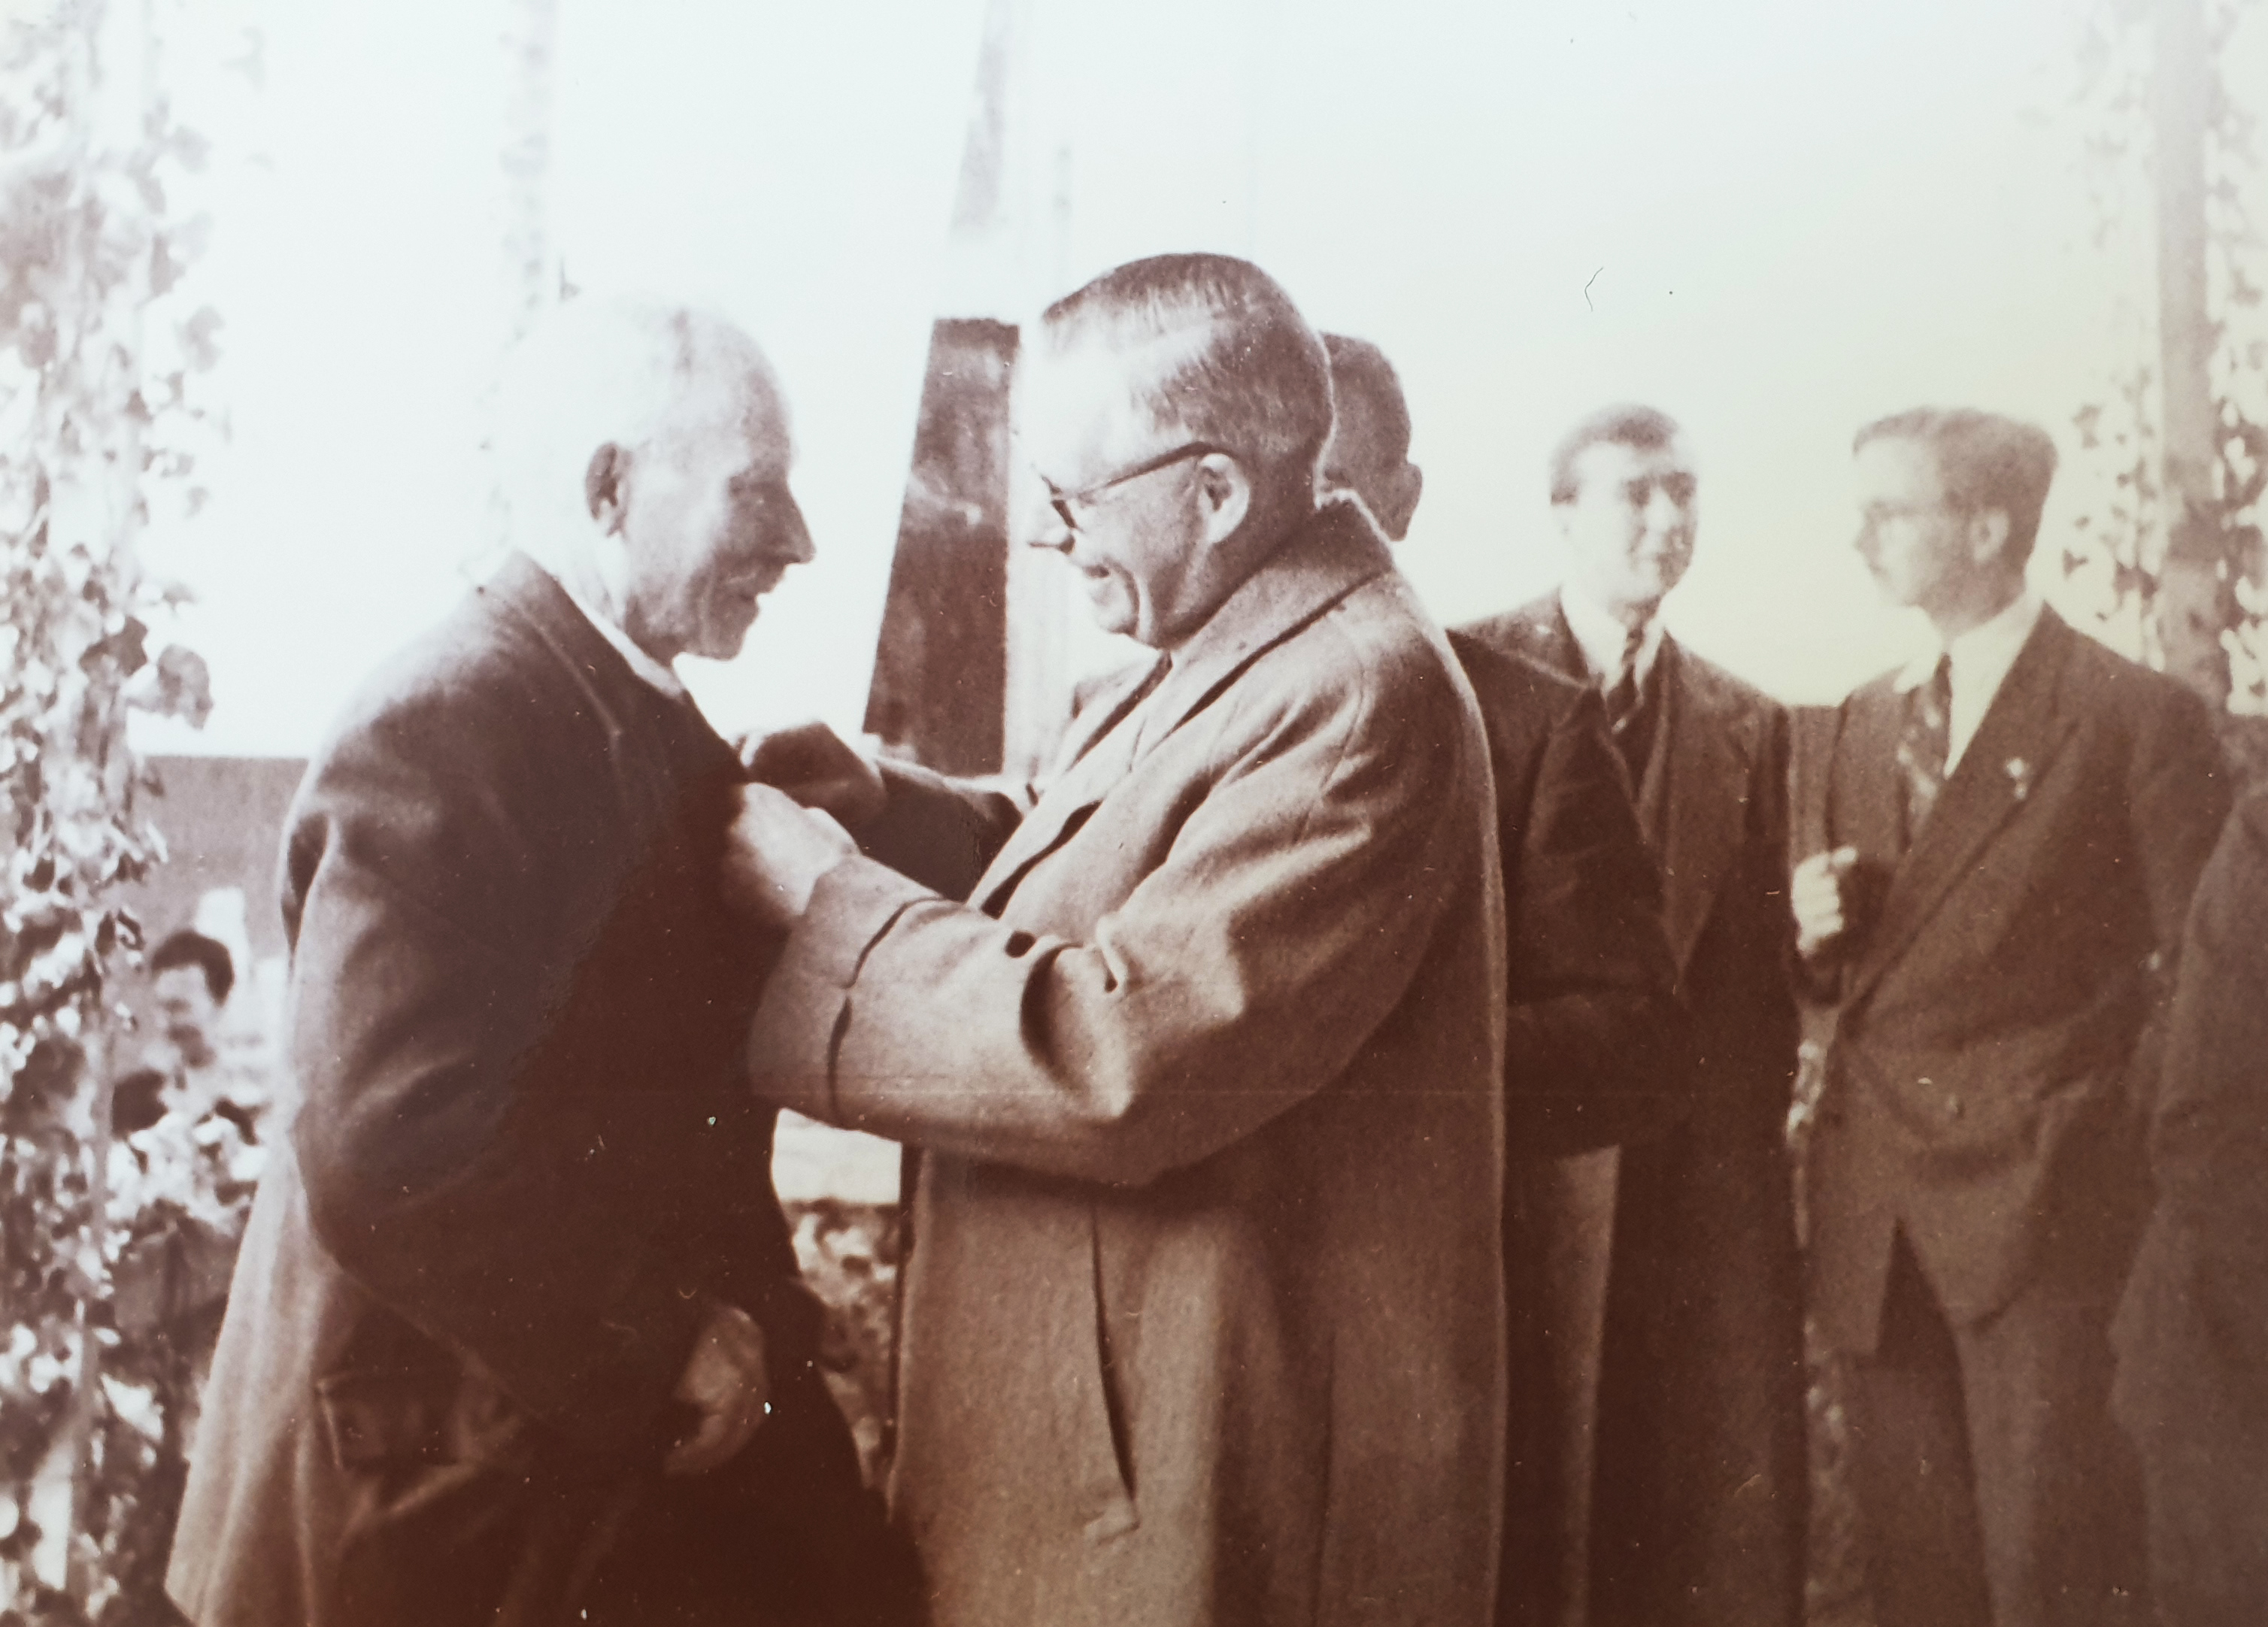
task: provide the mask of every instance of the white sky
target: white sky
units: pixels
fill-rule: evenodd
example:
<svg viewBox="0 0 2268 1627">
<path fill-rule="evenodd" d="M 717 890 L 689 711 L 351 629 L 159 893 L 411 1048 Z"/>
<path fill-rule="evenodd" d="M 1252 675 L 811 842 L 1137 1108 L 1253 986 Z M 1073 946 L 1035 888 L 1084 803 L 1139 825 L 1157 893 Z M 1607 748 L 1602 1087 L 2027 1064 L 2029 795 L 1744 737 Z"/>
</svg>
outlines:
<svg viewBox="0 0 2268 1627">
<path fill-rule="evenodd" d="M 2126 352 L 2110 318 L 2119 261 L 2091 247 L 2073 121 L 2059 113 L 2077 27 L 2073 0 L 1869 0 L 1869 4 L 1353 4 L 1351 0 L 1024 0 L 1012 136 L 1012 238 L 988 264 L 947 258 L 945 236 L 976 57 L 980 0 L 839 0 L 834 4 L 564 0 L 553 226 L 577 282 L 650 285 L 717 299 L 773 351 L 797 408 L 800 493 L 821 555 L 770 601 L 740 663 L 693 676 L 720 724 L 860 717 L 932 315 L 1007 314 L 1134 254 L 1202 247 L 1251 254 L 1285 280 L 1314 321 L 1378 340 L 1404 372 L 1428 484 L 1404 564 L 1445 622 L 1514 604 L 1556 575 L 1541 464 L 1563 425 L 1607 399 L 1650 399 L 1687 423 L 1704 469 L 1701 557 L 1671 616 L 1694 642 L 1790 700 L 1829 699 L 1898 655 L 1912 629 L 1880 610 L 1849 548 L 1848 437 L 1866 417 L 1926 400 L 1992 405 L 2040 420 L 2074 453 L 2069 416 Z M 497 155 L 504 84 L 497 0 L 405 0 L 366 9 L 298 0 L 228 0 L 267 31 L 264 92 L 211 75 L 184 87 L 185 110 L 223 138 L 210 189 L 218 224 L 202 281 L 229 319 L 221 391 L 235 426 L 204 518 L 152 548 L 152 562 L 199 590 L 180 632 L 212 660 L 218 707 L 205 734 L 148 730 L 151 748 L 306 753 L 364 671 L 459 597 L 482 538 L 481 406 L 502 334 Z"/>
</svg>

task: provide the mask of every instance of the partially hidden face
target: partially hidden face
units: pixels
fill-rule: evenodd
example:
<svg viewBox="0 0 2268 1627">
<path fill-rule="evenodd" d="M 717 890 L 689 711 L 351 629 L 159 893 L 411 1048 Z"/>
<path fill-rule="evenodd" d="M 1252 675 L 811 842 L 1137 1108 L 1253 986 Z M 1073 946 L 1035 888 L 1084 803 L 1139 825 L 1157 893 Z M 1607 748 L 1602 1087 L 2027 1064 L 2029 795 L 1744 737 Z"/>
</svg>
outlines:
<svg viewBox="0 0 2268 1627">
<path fill-rule="evenodd" d="M 1319 483 L 1324 490 L 1347 490 L 1359 497 L 1389 540 L 1399 541 L 1406 534 L 1420 491 L 1418 470 L 1408 460 L 1406 449 L 1388 430 L 1384 415 L 1363 391 L 1342 387 L 1336 396 L 1333 429 L 1322 457 Z"/>
<path fill-rule="evenodd" d="M 213 1058 L 217 1010 L 201 968 L 190 965 L 167 967 L 153 978 L 154 998 L 166 1038 L 191 1066 L 201 1066 Z"/>
<path fill-rule="evenodd" d="M 1970 517 L 1949 503 L 1936 456 L 1926 444 L 1912 439 L 1885 437 L 1867 441 L 1855 454 L 1855 481 L 1860 525 L 1855 544 L 1886 601 L 1895 606 L 1928 610 L 1958 592 L 1970 569 L 1971 548 Z"/>
<path fill-rule="evenodd" d="M 1126 472 L 1183 447 L 1183 439 L 1159 433 L 1130 400 L 1123 364 L 1105 351 L 1092 349 L 1027 360 L 1017 383 L 1017 441 L 1049 502 L 1035 502 L 1030 544 L 1062 553 L 1079 575 L 1097 622 L 1107 631 L 1126 635 L 1153 647 L 1167 647 L 1185 633 L 1204 592 L 1200 567 L 1201 530 L 1191 494 L 1199 463 L 1194 453 L 1122 480 Z"/>
<path fill-rule="evenodd" d="M 643 647 L 666 659 L 681 652 L 726 660 L 739 652 L 764 595 L 777 586 L 790 566 L 814 557 L 810 534 L 789 483 L 792 449 L 784 412 L 768 380 L 753 378 L 712 387 L 629 459 L 621 492 L 621 529 L 629 563 L 624 599 L 625 629 Z"/>
<path fill-rule="evenodd" d="M 1572 499 L 1555 504 L 1554 513 L 1569 550 L 1569 571 L 1602 607 L 1619 615 L 1649 613 L 1680 582 L 1691 563 L 1697 529 L 1697 483 L 1689 456 L 1679 441 L 1650 450 L 1610 441 L 1595 443 L 1583 449 L 1573 463 L 1578 485 Z"/>
</svg>

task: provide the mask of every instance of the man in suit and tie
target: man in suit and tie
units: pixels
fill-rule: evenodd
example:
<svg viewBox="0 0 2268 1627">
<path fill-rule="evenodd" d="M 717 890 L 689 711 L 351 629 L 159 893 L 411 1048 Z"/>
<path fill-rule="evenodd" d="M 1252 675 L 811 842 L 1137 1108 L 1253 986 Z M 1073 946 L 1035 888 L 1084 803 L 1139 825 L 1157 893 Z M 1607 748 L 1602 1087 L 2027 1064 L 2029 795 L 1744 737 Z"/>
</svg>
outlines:
<svg viewBox="0 0 2268 1627">
<path fill-rule="evenodd" d="M 1785 885 L 1786 718 L 1777 703 L 1667 635 L 1659 611 L 1692 560 L 1697 482 L 1678 425 L 1653 408 L 1618 405 L 1590 416 L 1565 436 L 1551 460 L 1551 507 L 1569 554 L 1562 589 L 1521 609 L 1462 629 L 1475 644 L 1525 655 L 1601 692 L 1665 887 L 1665 922 L 1697 1058 L 1690 1110 L 1663 1130 L 1563 1171 L 1560 1224 L 1590 1230 L 1592 1255 L 1603 1263 L 1592 1470 L 1587 1509 L 1580 1477 L 1570 1486 L 1575 1534 L 1588 1548 L 1549 1609 L 1525 1617 L 1622 1626 L 1792 1624 L 1800 1620 L 1807 1496 L 1799 1273 L 1784 1133 L 1795 1062 L 1796 1016 L 1787 971 L 1789 929 Z M 1550 1597 L 1547 1577 L 1529 1585 L 1530 1597 Z"/>
<path fill-rule="evenodd" d="M 1684 1113 L 1691 1064 L 1686 1016 L 1675 996 L 1676 970 L 1662 926 L 1660 877 L 1641 833 L 1599 692 L 1521 654 L 1453 629 L 1449 641 L 1474 689 L 1489 736 L 1505 890 L 1507 945 L 1506 1288 L 1510 1371 L 1505 1534 L 1498 1619 L 1502 1627 L 1561 1620 L 1569 1512 L 1587 1506 L 1574 1478 L 1587 1463 L 1596 1358 L 1596 1307 L 1584 1315 L 1587 1234 L 1565 1224 L 1568 1190 L 1595 1162 L 1565 1156 L 1663 1132 Z M 1391 541 L 1404 538 L 1423 485 L 1409 455 L 1411 423 L 1398 376 L 1384 352 L 1365 340 L 1328 334 L 1336 418 L 1323 459 L 1323 484 L 1359 494 Z"/>
<path fill-rule="evenodd" d="M 553 313 L 514 362 L 502 437 L 515 554 L 459 610 L 373 677 L 313 759 L 288 821 L 284 908 L 292 953 L 289 1052 L 303 1106 L 261 1182 L 234 1278 L 172 1556 L 169 1589 L 193 1622 L 219 1627 L 701 1627 L 728 1623 L 880 1627 L 904 1607 L 848 1432 L 814 1365 L 820 1326 L 770 1179 L 773 1115 L 747 1096 L 745 1034 L 768 942 L 723 907 L 718 880 L 740 768 L 671 670 L 677 655 L 733 656 L 768 591 L 813 550 L 792 490 L 786 402 L 757 346 L 720 316 L 651 302 L 590 300 Z"/>
<path fill-rule="evenodd" d="M 1054 518 L 1037 539 L 1079 573 L 1099 622 L 1158 651 L 1159 660 L 1083 714 L 1055 780 L 1035 801 L 854 756 L 827 735 L 802 736 L 799 772 L 767 741 L 753 763 L 841 810 L 866 848 L 765 784 L 745 789 L 737 895 L 790 933 L 753 1028 L 756 1088 L 772 1100 L 922 1148 L 906 1275 L 894 1509 L 917 1545 L 937 1627 L 1332 1627 L 1412 1623 L 1484 1627 L 1492 1611 L 1504 1442 L 1501 1261 L 1503 924 L 1485 735 L 1469 687 L 1359 503 L 1316 494 L 1331 410 L 1325 350 L 1278 285 L 1246 261 L 1181 254 L 1123 265 L 1049 307 L 1019 358 L 1019 429 Z"/>
<path fill-rule="evenodd" d="M 2135 1467 L 2106 1410 L 2112 1366 L 2106 1332 L 2147 1203 L 2142 1133 L 2155 1088 L 2158 1016 L 2192 891 L 2230 800 L 2207 709 L 2192 693 L 2072 630 L 2026 586 L 2026 570 L 2056 463 L 2054 443 L 2038 428 L 1977 410 L 1918 409 L 1867 425 L 1854 442 L 1861 519 L 1858 546 L 1886 599 L 1928 616 L 1934 646 L 1844 702 L 1826 776 L 1825 849 L 1799 865 L 1793 894 L 1805 968 L 1838 1009 L 1808 1168 L 1812 1307 L 1822 1339 L 1852 1358 L 1852 1473 L 1866 1520 L 1875 1614 L 1883 1627 L 2035 1627 L 2146 1620 L 2142 1510 Z"/>
</svg>

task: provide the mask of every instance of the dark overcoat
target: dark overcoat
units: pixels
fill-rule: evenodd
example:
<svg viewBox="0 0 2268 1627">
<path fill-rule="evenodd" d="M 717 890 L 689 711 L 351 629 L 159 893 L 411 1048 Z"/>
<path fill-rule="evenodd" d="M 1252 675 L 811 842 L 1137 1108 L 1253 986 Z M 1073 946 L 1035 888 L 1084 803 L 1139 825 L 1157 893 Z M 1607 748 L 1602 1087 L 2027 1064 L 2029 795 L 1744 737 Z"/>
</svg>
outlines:
<svg viewBox="0 0 2268 1627">
<path fill-rule="evenodd" d="M 694 710 L 644 682 L 546 573 L 519 558 L 367 685 L 314 758 L 288 818 L 283 904 L 291 945 L 289 1051 L 303 1106 L 257 1196 L 210 1378 L 168 1584 L 199 1627 L 409 1627 L 578 1621 L 584 1583 L 635 1614 L 669 1598 L 696 1611 L 723 1596 L 762 1621 L 767 1601 L 737 1558 L 710 1566 L 609 1534 L 716 1526 L 736 1535 L 735 1556 L 765 1549 L 782 1605 L 825 1590 L 835 1541 L 854 1539 L 861 1498 L 848 1436 L 810 1366 L 818 1326 L 769 1176 L 773 1114 L 747 1096 L 743 1057 L 761 952 L 718 902 L 717 875 L 738 763 Z M 747 1452 L 710 1477 L 664 1482 L 659 1461 L 682 1424 L 670 1395 L 714 1300 L 749 1309 L 767 1333 L 776 1409 Z"/>
<path fill-rule="evenodd" d="M 757 1014 L 758 1087 L 816 1116 L 923 1147 L 907 1274 L 895 1497 L 942 1627 L 1485 1623 L 1493 1597 L 1503 1435 L 1500 1252 L 1502 922 L 1486 749 L 1470 690 L 1362 512 L 1336 502 L 1282 545 L 1174 657 L 1162 682 L 1096 703 L 1066 769 L 1033 806 L 898 769 L 884 821 L 961 844 L 967 865 L 922 864 L 936 890 L 872 860 L 848 859 L 821 881 Z"/>
<path fill-rule="evenodd" d="M 1747 683 L 1664 637 L 1653 674 L 1652 742 L 1634 784 L 1639 822 L 1663 879 L 1665 925 L 1691 1032 L 1690 1103 L 1669 1096 L 1617 1152 L 1564 1165 L 1558 1200 L 1581 1217 L 1612 1217 L 1598 1333 L 1588 1521 L 1581 1517 L 1585 1476 L 1578 1464 L 1559 1478 L 1576 1529 L 1587 1533 L 1587 1575 L 1570 1579 L 1542 1555 L 1528 1576 L 1507 1578 L 1506 1622 L 1557 1623 L 1579 1589 L 1587 1594 L 1588 1619 L 1604 1627 L 1760 1626 L 1800 1621 L 1807 1500 L 1800 1275 L 1784 1133 L 1795 1063 L 1798 1021 L 1787 970 L 1793 926 L 1786 895 L 1786 721 L 1782 708 Z M 1554 595 L 1462 629 L 1469 638 L 1536 659 L 1572 680 L 1588 682 L 1585 660 Z"/>
<path fill-rule="evenodd" d="M 2192 905 L 2170 1018 L 2149 1147 L 2155 1199 L 2114 1329 L 2118 1358 L 2114 1410 L 2141 1457 L 2148 1498 L 2152 1580 L 2162 1620 L 2186 1627 L 2242 1627 L 2268 1619 L 2268 788 L 2242 801 L 2205 868 Z"/>
</svg>

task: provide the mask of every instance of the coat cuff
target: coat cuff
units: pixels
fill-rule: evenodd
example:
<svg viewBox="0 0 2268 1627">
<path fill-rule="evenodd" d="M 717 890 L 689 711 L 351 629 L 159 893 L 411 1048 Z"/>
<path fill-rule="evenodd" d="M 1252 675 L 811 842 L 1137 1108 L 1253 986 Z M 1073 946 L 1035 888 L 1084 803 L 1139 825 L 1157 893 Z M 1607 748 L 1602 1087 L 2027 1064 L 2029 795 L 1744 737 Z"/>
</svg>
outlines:
<svg viewBox="0 0 2268 1627">
<path fill-rule="evenodd" d="M 747 1039 L 747 1071 L 751 1089 L 761 1099 L 825 1123 L 840 1124 L 832 1075 L 835 1049 L 847 1018 L 848 994 L 869 951 L 905 909 L 939 895 L 880 863 L 860 857 L 843 859 L 821 878 L 763 991 Z"/>
</svg>

